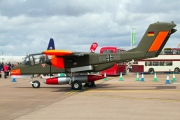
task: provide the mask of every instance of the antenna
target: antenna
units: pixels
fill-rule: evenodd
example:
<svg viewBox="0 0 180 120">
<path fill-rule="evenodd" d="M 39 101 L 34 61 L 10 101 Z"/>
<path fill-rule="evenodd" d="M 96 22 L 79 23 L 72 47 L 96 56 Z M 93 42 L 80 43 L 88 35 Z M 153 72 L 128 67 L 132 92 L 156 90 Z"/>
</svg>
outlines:
<svg viewBox="0 0 180 120">
<path fill-rule="evenodd" d="M 96 33 L 95 31 L 94 36 L 94 40 L 95 42 Z"/>
</svg>

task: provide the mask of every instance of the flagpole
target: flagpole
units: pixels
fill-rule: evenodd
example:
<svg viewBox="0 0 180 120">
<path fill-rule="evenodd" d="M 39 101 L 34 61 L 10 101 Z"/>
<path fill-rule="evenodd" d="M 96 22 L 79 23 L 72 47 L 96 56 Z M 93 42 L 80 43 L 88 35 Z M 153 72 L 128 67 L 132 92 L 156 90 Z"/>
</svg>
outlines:
<svg viewBox="0 0 180 120">
<path fill-rule="evenodd" d="M 131 48 L 133 48 L 133 43 L 134 45 L 136 41 L 135 40 L 135 28 L 131 28 Z"/>
<path fill-rule="evenodd" d="M 131 50 L 132 48 L 132 29 L 134 28 L 131 28 L 131 34 L 130 45 Z"/>
</svg>

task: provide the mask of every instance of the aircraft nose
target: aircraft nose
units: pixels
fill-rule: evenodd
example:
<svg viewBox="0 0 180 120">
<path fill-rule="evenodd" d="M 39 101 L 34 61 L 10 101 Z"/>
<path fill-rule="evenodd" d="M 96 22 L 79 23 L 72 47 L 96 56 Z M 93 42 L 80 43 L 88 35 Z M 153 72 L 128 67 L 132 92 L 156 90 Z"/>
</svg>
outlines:
<svg viewBox="0 0 180 120">
<path fill-rule="evenodd" d="M 14 69 L 10 71 L 11 75 L 20 75 L 20 69 Z"/>
</svg>

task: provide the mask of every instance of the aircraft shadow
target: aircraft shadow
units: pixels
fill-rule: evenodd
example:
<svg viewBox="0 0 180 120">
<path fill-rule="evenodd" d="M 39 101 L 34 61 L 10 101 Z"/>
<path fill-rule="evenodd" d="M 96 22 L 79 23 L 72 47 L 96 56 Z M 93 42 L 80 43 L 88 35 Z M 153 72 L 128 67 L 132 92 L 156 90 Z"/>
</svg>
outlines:
<svg viewBox="0 0 180 120">
<path fill-rule="evenodd" d="M 178 87 L 174 86 L 132 86 L 134 85 L 129 86 L 125 85 L 127 86 L 112 86 L 109 84 L 98 84 L 94 87 L 82 87 L 82 90 L 72 90 L 70 86 L 59 86 L 61 85 L 54 87 L 49 86 L 51 87 L 46 86 L 48 87 L 46 87 L 42 86 L 44 87 L 36 88 L 32 88 L 31 86 L 29 87 L 15 87 L 17 88 L 36 89 L 36 90 L 41 89 L 52 89 L 52 92 L 73 92 L 71 91 L 76 92 L 74 91 L 78 92 L 82 92 L 88 90 L 96 89 L 103 90 L 158 90 L 158 89 L 162 90 L 165 89 L 163 90 L 170 89 L 175 89 Z"/>
<path fill-rule="evenodd" d="M 163 90 L 170 89 L 175 89 L 178 87 L 176 86 L 135 86 L 131 85 L 127 86 L 128 85 L 124 86 L 110 86 L 110 84 L 98 84 L 95 89 L 102 89 L 106 90 L 104 89 L 113 90 L 155 90 L 162 89 L 160 90 L 165 89 Z"/>
</svg>

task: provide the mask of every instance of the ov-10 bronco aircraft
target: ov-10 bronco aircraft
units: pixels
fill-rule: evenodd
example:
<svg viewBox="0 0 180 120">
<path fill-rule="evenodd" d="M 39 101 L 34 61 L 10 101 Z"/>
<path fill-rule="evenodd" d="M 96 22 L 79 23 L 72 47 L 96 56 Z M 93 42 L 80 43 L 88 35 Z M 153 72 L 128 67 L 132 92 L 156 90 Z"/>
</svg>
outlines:
<svg viewBox="0 0 180 120">
<path fill-rule="evenodd" d="M 58 73 L 70 73 L 70 76 L 63 77 L 59 78 L 55 77 L 49 78 L 44 81 L 44 83 L 49 84 L 70 84 L 72 89 L 79 90 L 82 88 L 82 83 L 89 83 L 90 85 L 94 85 L 94 81 L 98 80 L 103 78 L 99 76 L 88 75 L 84 76 L 76 76 L 75 73 L 80 72 L 99 72 L 99 71 L 107 69 L 111 67 L 117 62 L 124 61 L 128 61 L 147 58 L 157 57 L 168 40 L 172 33 L 176 32 L 176 31 L 174 22 L 169 23 L 163 22 L 158 22 L 156 23 L 150 24 L 142 39 L 136 48 L 134 48 L 122 53 L 106 53 L 102 54 L 98 53 L 78 52 L 74 52 L 66 50 L 46 50 L 41 53 L 36 54 L 32 54 L 26 57 L 25 61 L 11 70 L 11 75 L 20 75 L 33 74 Z M 36 81 L 31 80 L 32 85 L 35 89 L 40 87 L 40 82 L 36 80 Z M 47 58 L 48 55 L 51 55 L 53 57 L 51 59 Z M 36 62 L 37 58 L 39 58 L 39 62 Z M 43 73 L 40 69 L 44 69 Z"/>
</svg>

